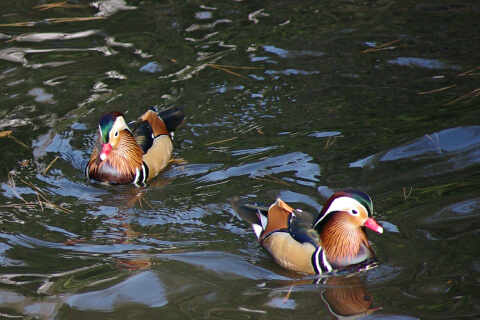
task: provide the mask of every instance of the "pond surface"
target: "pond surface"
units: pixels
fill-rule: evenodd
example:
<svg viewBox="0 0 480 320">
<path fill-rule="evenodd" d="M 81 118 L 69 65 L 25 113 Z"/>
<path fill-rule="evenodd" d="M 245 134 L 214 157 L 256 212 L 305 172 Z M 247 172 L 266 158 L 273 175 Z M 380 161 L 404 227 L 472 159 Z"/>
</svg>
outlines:
<svg viewBox="0 0 480 320">
<path fill-rule="evenodd" d="M 2 1 L 0 27 L 0 131 L 4 132 L 0 142 L 0 313 L 4 318 L 43 319 L 331 319 L 365 315 L 365 319 L 449 319 L 480 317 L 480 63 L 480 5 L 472 2 L 357 1 L 133 1 L 111 0 L 58 2 L 24 1 Z M 256 240 L 248 225 L 236 217 L 229 204 L 235 195 L 269 203 L 279 196 L 295 207 L 317 212 L 335 190 L 357 188 L 370 194 L 385 234 L 368 234 L 380 262 L 375 268 L 319 279 L 282 270 Z M 98 119 L 105 110 L 119 110 L 132 121 L 151 106 L 164 107 L 182 105 L 186 115 L 185 125 L 176 133 L 174 161 L 145 187 L 104 185 L 86 180 L 83 173 L 97 134 Z"/>
</svg>

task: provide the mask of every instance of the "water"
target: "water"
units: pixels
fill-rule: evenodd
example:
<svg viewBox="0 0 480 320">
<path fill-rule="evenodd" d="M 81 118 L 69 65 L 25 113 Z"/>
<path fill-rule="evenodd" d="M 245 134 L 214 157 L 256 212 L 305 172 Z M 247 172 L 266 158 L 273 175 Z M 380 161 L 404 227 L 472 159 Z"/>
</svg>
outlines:
<svg viewBox="0 0 480 320">
<path fill-rule="evenodd" d="M 0 311 L 5 318 L 46 319 L 121 319 L 178 318 L 205 319 L 339 318 L 349 316 L 402 319 L 475 318 L 479 316 L 479 182 L 480 142 L 478 80 L 479 7 L 476 3 L 356 2 L 304 1 L 258 3 L 251 1 L 176 2 L 107 0 L 70 2 L 68 6 L 45 7 L 45 2 L 18 1 L 2 3 L 0 63 L 0 131 L 12 130 L 11 135 L 27 146 L 6 137 L 0 138 L 1 223 L 0 228 Z M 279 196 L 296 207 L 317 211 L 334 191 L 353 187 L 368 192 L 373 198 L 377 219 L 387 231 L 383 235 L 369 234 L 380 263 L 374 268 L 323 279 L 304 277 L 281 269 L 257 242 L 247 224 L 234 217 L 228 201 L 234 196 L 249 197 L 267 203 Z M 82 175 L 96 135 L 98 117 L 106 110 L 120 110 L 132 121 L 150 106 L 182 105 L 188 118 L 174 140 L 175 161 L 146 187 L 108 186 L 89 182 Z"/>
</svg>

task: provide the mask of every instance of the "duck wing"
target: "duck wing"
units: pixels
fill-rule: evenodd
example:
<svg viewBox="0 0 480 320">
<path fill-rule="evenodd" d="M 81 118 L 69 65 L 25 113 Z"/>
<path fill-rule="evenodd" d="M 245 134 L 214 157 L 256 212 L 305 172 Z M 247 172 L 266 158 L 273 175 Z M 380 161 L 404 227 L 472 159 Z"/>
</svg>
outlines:
<svg viewBox="0 0 480 320">
<path fill-rule="evenodd" d="M 154 139 L 153 134 L 153 130 L 151 125 L 148 121 L 144 121 L 140 119 L 134 123 L 131 127 L 132 128 L 133 136 L 137 143 L 141 148 L 144 154 L 152 147 Z"/>
<path fill-rule="evenodd" d="M 313 222 L 313 215 L 306 211 L 295 209 L 291 217 L 289 224 L 289 232 L 295 240 L 301 243 L 307 242 L 312 244 L 315 248 L 319 248 L 319 241 L 320 239 L 318 233 L 312 228 Z"/>
</svg>

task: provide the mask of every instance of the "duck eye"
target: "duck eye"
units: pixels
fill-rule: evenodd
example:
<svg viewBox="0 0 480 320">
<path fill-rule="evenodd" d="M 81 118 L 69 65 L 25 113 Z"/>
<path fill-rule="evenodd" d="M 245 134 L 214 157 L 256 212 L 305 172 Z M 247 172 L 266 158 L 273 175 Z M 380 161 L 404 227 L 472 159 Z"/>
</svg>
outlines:
<svg viewBox="0 0 480 320">
<path fill-rule="evenodd" d="M 119 133 L 120 132 L 116 131 L 115 130 L 114 137 L 118 137 Z"/>
<path fill-rule="evenodd" d="M 353 208 L 351 212 L 353 215 L 357 215 L 358 213 L 358 211 L 354 209 Z"/>
</svg>

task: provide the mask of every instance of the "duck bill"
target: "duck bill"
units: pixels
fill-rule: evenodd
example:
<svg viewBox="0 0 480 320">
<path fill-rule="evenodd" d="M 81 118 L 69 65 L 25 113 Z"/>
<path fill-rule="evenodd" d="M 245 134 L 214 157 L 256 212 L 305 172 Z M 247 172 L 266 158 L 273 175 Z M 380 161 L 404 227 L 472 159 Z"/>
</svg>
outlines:
<svg viewBox="0 0 480 320">
<path fill-rule="evenodd" d="M 105 160 L 110 153 L 112 149 L 112 145 L 109 143 L 104 143 L 106 144 L 102 144 L 102 149 L 100 154 L 100 158 L 103 162 Z"/>
<path fill-rule="evenodd" d="M 364 226 L 374 231 L 379 233 L 383 233 L 383 229 L 373 218 L 369 218 L 365 221 Z"/>
</svg>

